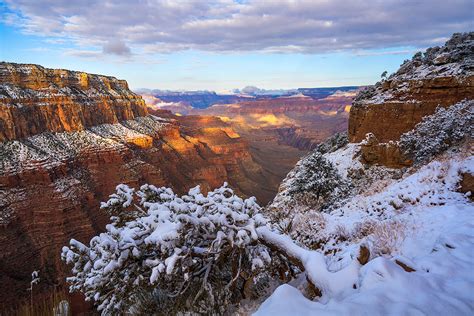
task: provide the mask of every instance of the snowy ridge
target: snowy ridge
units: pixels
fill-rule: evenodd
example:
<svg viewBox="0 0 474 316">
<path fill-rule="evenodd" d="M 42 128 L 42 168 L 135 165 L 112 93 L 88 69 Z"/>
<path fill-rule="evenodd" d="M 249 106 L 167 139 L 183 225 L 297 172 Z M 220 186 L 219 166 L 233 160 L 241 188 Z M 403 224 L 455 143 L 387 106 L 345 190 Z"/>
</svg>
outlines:
<svg viewBox="0 0 474 316">
<path fill-rule="evenodd" d="M 325 257 L 329 268 L 338 271 L 349 264 L 359 244 L 364 244 L 369 247 L 372 260 L 355 273 L 355 288 L 325 302 L 313 302 L 305 298 L 299 290 L 289 285 L 281 285 L 261 307 L 255 315 L 327 315 L 366 314 L 369 310 L 371 315 L 426 314 L 437 314 L 442 313 L 464 315 L 472 313 L 474 306 L 472 291 L 474 287 L 474 276 L 472 272 L 474 260 L 474 206 L 465 195 L 456 192 L 460 179 L 459 172 L 474 169 L 474 156 L 461 153 L 448 153 L 400 180 L 391 179 L 388 183 L 376 183 L 381 187 L 374 193 L 359 194 L 350 199 L 341 207 L 328 214 L 300 214 L 305 224 L 310 218 L 319 220 L 319 230 L 311 230 L 315 237 L 325 241 L 322 252 L 334 254 Z M 397 261 L 416 271 L 407 272 Z M 466 147 L 462 152 L 470 153 Z"/>
<path fill-rule="evenodd" d="M 44 102 L 59 97 L 78 99 L 84 101 L 91 99 L 103 97 L 128 99 L 141 97 L 129 90 L 125 81 L 119 80 L 114 77 L 90 74 L 76 71 L 72 71 L 60 69 L 50 69 L 31 64 L 19 64 L 2 62 L 0 65 L 0 100 L 10 100 L 9 105 L 21 106 L 23 100 L 39 99 Z M 28 88 L 23 84 L 32 84 L 36 88 Z M 20 78 L 25 83 L 18 83 L 16 78 Z M 34 76 L 34 78 L 28 78 Z"/>
<path fill-rule="evenodd" d="M 52 133 L 44 133 L 19 140 L 0 142 L 0 174 L 13 174 L 25 169 L 34 170 L 41 166 L 49 168 L 56 166 L 73 157 L 90 152 L 121 151 L 125 150 L 128 139 L 149 136 L 154 136 L 160 131 L 168 127 L 170 122 L 154 116 L 146 116 L 123 122 L 119 124 L 104 124 L 92 127 L 83 131 Z"/>
<path fill-rule="evenodd" d="M 452 38 L 446 42 L 444 46 L 428 48 L 425 52 L 419 52 L 413 56 L 412 60 L 406 60 L 400 67 L 398 71 L 383 79 L 374 86 L 368 88 L 360 92 L 355 99 L 355 103 L 359 105 L 368 104 L 382 104 L 388 101 L 410 103 L 417 103 L 407 91 L 419 87 L 418 81 L 428 81 L 434 79 L 452 77 L 460 81 L 474 75 L 474 56 L 472 52 L 474 51 L 474 32 L 454 34 Z"/>
</svg>

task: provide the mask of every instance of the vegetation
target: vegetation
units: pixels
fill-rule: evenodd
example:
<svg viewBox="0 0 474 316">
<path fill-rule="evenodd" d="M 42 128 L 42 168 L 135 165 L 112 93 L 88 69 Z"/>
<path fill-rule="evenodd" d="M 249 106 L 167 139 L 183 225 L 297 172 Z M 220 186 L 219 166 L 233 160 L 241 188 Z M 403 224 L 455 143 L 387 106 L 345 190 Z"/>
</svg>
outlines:
<svg viewBox="0 0 474 316">
<path fill-rule="evenodd" d="M 472 130 L 474 111 L 474 101 L 464 101 L 447 108 L 440 107 L 433 115 L 426 116 L 414 129 L 402 135 L 399 142 L 400 147 L 407 157 L 411 159 L 417 164 L 423 163 L 432 159 L 435 155 L 439 154 L 468 137 L 472 137 Z"/>
<path fill-rule="evenodd" d="M 190 190 L 188 194 L 180 197 L 168 188 L 159 188 L 146 184 L 136 191 L 125 185 L 119 185 L 116 192 L 101 207 L 111 214 L 112 223 L 106 226 L 106 232 L 94 237 L 88 246 L 72 239 L 69 246 L 63 248 L 62 259 L 73 265 L 70 291 L 82 291 L 88 300 L 95 301 L 99 310 L 104 314 L 138 311 L 165 311 L 169 313 L 187 312 L 192 313 L 221 314 L 228 312 L 233 304 L 252 296 L 252 290 L 264 286 L 267 277 L 287 276 L 293 267 L 306 272 L 308 280 L 320 295 L 331 295 L 335 290 L 327 286 L 334 273 L 328 271 L 323 255 L 297 246 L 289 237 L 272 231 L 254 198 L 243 200 L 235 195 L 232 190 L 225 185 L 204 196 L 197 187 Z M 344 275 L 344 269 L 336 273 Z"/>
<path fill-rule="evenodd" d="M 302 162 L 299 171 L 292 180 L 290 187 L 289 194 L 293 196 L 299 196 L 308 198 L 314 202 L 311 204 L 316 204 L 322 201 L 325 201 L 333 197 L 339 190 L 339 188 L 343 187 L 344 181 L 332 164 L 332 163 L 325 159 L 321 153 L 317 151 L 315 151 L 305 158 Z"/>
</svg>

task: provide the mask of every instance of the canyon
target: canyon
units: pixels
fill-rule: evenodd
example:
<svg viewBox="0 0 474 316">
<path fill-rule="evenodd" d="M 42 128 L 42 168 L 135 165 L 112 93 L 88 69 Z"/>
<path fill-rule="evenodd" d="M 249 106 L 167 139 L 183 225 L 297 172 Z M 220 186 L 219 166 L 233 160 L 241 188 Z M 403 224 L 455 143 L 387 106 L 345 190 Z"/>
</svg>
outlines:
<svg viewBox="0 0 474 316">
<path fill-rule="evenodd" d="M 209 115 L 216 116 L 230 124 L 239 132 L 250 135 L 249 141 L 253 140 L 252 135 L 264 131 L 267 138 L 276 140 L 280 144 L 285 144 L 303 151 L 311 150 L 319 143 L 335 133 L 345 131 L 347 127 L 347 122 L 352 101 L 361 87 L 337 87 L 335 88 L 321 88 L 289 90 L 295 94 L 288 95 L 240 95 L 230 98 L 231 96 L 225 95 L 206 108 L 193 107 L 189 99 L 190 94 L 199 104 L 207 101 L 207 94 L 197 94 L 175 92 L 170 99 L 163 100 L 163 96 L 159 94 L 149 94 L 153 91 L 140 92 L 147 105 L 154 109 L 169 110 L 178 116 L 187 115 Z M 272 92 L 281 94 L 287 90 Z M 214 92 L 213 96 L 219 97 Z"/>
<path fill-rule="evenodd" d="M 412 129 L 427 115 L 434 113 L 438 106 L 446 107 L 473 96 L 473 33 L 454 36 L 445 46 L 431 49 L 404 63 L 395 74 L 364 90 L 337 91 L 327 95 L 307 95 L 301 93 L 270 98 L 232 100 L 229 104 L 215 104 L 205 108 L 195 108 L 189 105 L 165 102 L 154 96 L 141 96 L 131 91 L 126 81 L 110 77 L 66 70 L 50 69 L 28 64 L 0 63 L 0 250 L 0 312 L 29 296 L 28 290 L 32 271 L 40 270 L 41 283 L 36 287 L 37 295 L 66 290 L 65 278 L 71 271 L 60 259 L 60 249 L 72 238 L 85 242 L 104 229 L 109 217 L 99 211 L 99 204 L 113 192 L 117 184 L 124 183 L 134 187 L 149 183 L 159 186 L 168 186 L 181 195 L 197 184 L 206 192 L 226 182 L 241 196 L 255 196 L 261 205 L 273 200 L 279 184 L 299 159 L 332 134 L 348 130 L 349 149 L 360 146 L 360 160 L 349 150 L 343 153 L 359 166 L 383 165 L 392 168 L 404 168 L 413 164 L 403 154 L 398 144 L 401 135 Z M 468 191 L 472 186 L 472 174 L 465 173 L 460 190 Z M 340 157 L 332 157 L 336 164 Z"/>
<path fill-rule="evenodd" d="M 158 111 L 168 110 L 172 112 L 177 120 L 185 120 L 189 116 L 213 116 L 228 124 L 249 143 L 250 155 L 263 168 L 266 180 L 266 187 L 269 192 L 268 196 L 274 196 L 281 181 L 300 158 L 313 149 L 320 143 L 333 134 L 346 131 L 352 100 L 360 89 L 359 87 L 344 87 L 285 90 L 263 90 L 256 88 L 251 89 L 248 87 L 242 90 L 258 91 L 250 95 L 224 96 L 217 100 L 216 103 L 204 108 L 193 107 L 190 98 L 199 104 L 209 100 L 207 91 L 197 94 L 193 92 L 168 92 L 167 97 L 171 94 L 171 99 L 162 100 L 164 93 L 157 90 L 140 92 L 149 108 Z M 218 94 L 212 93 L 213 98 L 219 98 Z"/>
<path fill-rule="evenodd" d="M 262 204 L 271 199 L 275 192 L 266 188 L 268 173 L 249 153 L 249 144 L 228 124 L 213 116 L 196 116 L 178 117 L 166 111 L 148 110 L 142 98 L 129 90 L 126 82 L 115 78 L 72 71 L 47 69 L 37 65 L 0 63 L 0 250 L 0 294 L 2 298 L 0 310 L 10 307 L 29 296 L 27 291 L 33 270 L 40 270 L 41 282 L 37 287 L 38 295 L 56 290 L 65 290 L 65 277 L 69 270 L 60 260 L 60 249 L 72 238 L 84 241 L 103 230 L 108 217 L 99 211 L 100 201 L 106 200 L 118 183 L 125 183 L 136 187 L 146 183 L 173 188 L 177 192 L 182 193 L 199 184 L 204 192 L 221 185 L 225 180 L 241 195 L 256 195 Z"/>
</svg>

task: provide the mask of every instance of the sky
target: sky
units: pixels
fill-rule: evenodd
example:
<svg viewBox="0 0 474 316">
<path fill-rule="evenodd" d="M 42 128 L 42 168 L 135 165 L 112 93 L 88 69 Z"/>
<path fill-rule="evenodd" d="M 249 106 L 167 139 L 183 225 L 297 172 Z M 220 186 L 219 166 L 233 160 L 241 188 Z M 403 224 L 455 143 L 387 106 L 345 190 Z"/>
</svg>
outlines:
<svg viewBox="0 0 474 316">
<path fill-rule="evenodd" d="M 268 89 L 375 84 L 383 71 L 393 72 L 416 52 L 435 45 L 442 45 L 454 32 L 474 31 L 474 0 L 385 0 L 381 1 L 303 0 L 217 0 L 213 1 L 197 0 L 135 0 L 80 0 L 0 0 L 0 61 L 38 64 L 51 68 L 61 68 L 110 75 L 127 80 L 132 89 L 144 88 L 178 90 L 204 90 L 225 91 L 250 85 Z"/>
</svg>

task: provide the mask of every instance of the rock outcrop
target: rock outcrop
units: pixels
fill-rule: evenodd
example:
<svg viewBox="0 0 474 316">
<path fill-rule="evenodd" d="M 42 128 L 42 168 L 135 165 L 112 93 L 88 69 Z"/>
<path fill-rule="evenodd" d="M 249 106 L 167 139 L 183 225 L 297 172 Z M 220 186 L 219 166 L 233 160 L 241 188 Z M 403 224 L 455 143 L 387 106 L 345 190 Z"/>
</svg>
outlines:
<svg viewBox="0 0 474 316">
<path fill-rule="evenodd" d="M 135 187 L 145 183 L 170 187 L 181 194 L 199 183 L 204 191 L 220 186 L 225 180 L 241 195 L 255 195 L 262 199 L 271 199 L 265 190 L 259 192 L 256 188 L 263 186 L 264 177 L 257 177 L 262 168 L 252 160 L 247 143 L 227 124 L 214 117 L 178 117 L 164 111 L 148 111 L 142 99 L 127 89 L 127 82 L 113 78 L 70 71 L 45 69 L 39 66 L 2 63 L 0 67 L 0 295 L 0 311 L 28 297 L 27 291 L 33 270 L 40 270 L 41 281 L 35 290 L 39 293 L 65 288 L 64 281 L 69 269 L 59 259 L 61 247 L 72 238 L 85 242 L 103 229 L 108 218 L 98 210 L 100 201 L 106 200 L 118 183 L 126 183 Z M 250 179 L 247 174 L 256 174 Z"/>
<path fill-rule="evenodd" d="M 447 107 L 465 99 L 472 99 L 474 95 L 474 32 L 461 34 L 455 34 L 444 46 L 430 48 L 423 53 L 417 53 L 412 60 L 404 62 L 396 73 L 392 74 L 389 78 L 362 92 L 356 98 L 350 111 L 348 132 L 350 142 L 359 142 L 365 139 L 365 135 L 370 132 L 381 142 L 395 141 L 399 139 L 400 135 L 410 130 L 427 115 L 433 114 L 438 106 Z"/>
<path fill-rule="evenodd" d="M 129 90 L 126 81 L 110 77 L 60 69 L 47 69 L 37 65 L 8 63 L 2 62 L 0 66 L 0 141 L 19 139 L 45 132 L 68 132 L 82 130 L 88 127 L 107 123 L 114 124 L 125 120 L 129 120 L 148 115 L 145 103 L 140 96 Z"/>
<path fill-rule="evenodd" d="M 461 174 L 461 181 L 459 187 L 459 192 L 460 192 L 468 194 L 470 199 L 474 201 L 474 174 L 471 172 L 465 172 Z"/>
<path fill-rule="evenodd" d="M 400 148 L 396 142 L 390 141 L 386 143 L 380 143 L 376 137 L 372 133 L 368 133 L 366 137 L 363 142 L 361 142 L 360 150 L 361 152 L 361 159 L 363 163 L 370 164 L 383 165 L 392 168 L 399 168 L 409 166 L 412 164 L 412 161 L 405 156 Z"/>
</svg>

